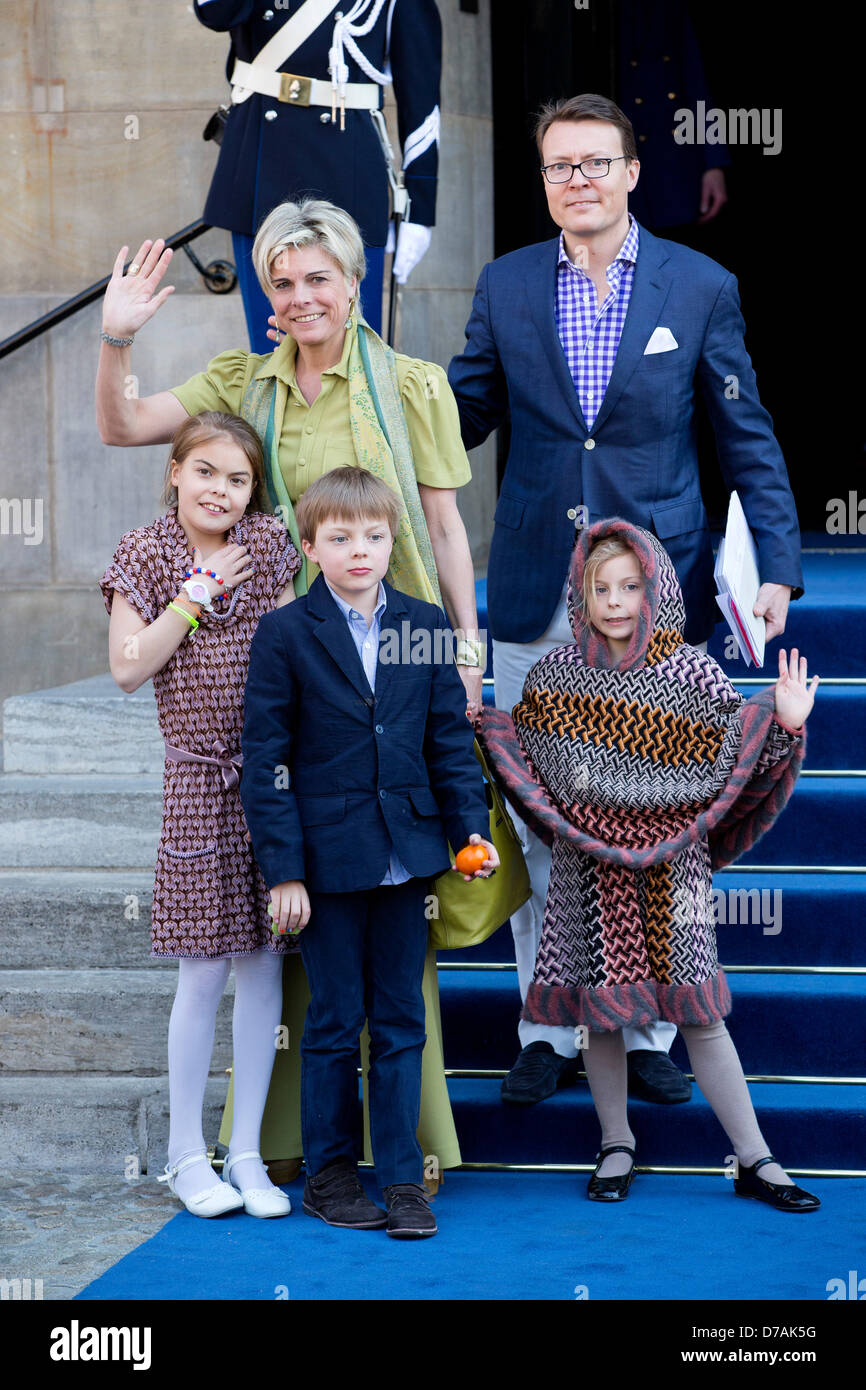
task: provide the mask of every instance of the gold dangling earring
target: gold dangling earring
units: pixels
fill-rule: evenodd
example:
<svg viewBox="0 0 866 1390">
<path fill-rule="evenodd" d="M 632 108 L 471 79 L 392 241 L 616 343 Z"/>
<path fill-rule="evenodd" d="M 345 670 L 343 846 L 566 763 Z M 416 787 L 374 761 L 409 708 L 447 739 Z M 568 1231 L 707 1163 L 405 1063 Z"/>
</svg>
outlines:
<svg viewBox="0 0 866 1390">
<path fill-rule="evenodd" d="M 355 297 L 350 298 L 347 318 L 343 327 L 347 330 L 351 329 L 353 321 L 353 316 L 355 305 Z"/>
</svg>

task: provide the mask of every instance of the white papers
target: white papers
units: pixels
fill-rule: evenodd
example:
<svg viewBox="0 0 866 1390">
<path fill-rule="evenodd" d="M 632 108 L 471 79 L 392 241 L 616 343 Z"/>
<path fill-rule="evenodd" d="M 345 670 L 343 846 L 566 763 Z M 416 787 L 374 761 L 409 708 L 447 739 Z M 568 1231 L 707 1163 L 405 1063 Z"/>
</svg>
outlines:
<svg viewBox="0 0 866 1390">
<path fill-rule="evenodd" d="M 766 619 L 753 616 L 753 609 L 760 584 L 756 548 L 737 493 L 731 494 L 725 535 L 720 544 L 714 575 L 718 593 L 716 600 L 735 638 L 740 653 L 747 665 L 763 666 L 765 645 Z"/>
</svg>

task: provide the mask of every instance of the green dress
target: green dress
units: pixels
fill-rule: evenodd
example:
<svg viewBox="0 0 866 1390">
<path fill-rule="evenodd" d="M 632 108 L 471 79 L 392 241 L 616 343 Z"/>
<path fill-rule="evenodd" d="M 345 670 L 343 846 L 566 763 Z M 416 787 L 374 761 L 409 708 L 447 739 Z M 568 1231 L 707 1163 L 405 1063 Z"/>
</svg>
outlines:
<svg viewBox="0 0 866 1390">
<path fill-rule="evenodd" d="M 249 383 L 267 362 L 276 381 L 274 426 L 280 475 L 293 505 L 312 482 L 335 467 L 357 464 L 350 414 L 348 367 L 355 331 L 348 330 L 340 362 L 322 374 L 322 390 L 311 406 L 306 402 L 295 380 L 296 343 L 288 336 L 270 358 L 233 349 L 213 359 L 206 370 L 172 391 L 190 415 L 213 409 L 238 415 Z M 472 474 L 461 439 L 457 408 L 443 369 L 433 364 L 395 354 L 396 377 L 417 483 L 451 490 L 468 482 Z M 265 1159 L 285 1159 L 302 1155 L 300 1116 L 300 1047 L 309 992 L 300 955 L 285 958 L 283 981 L 283 1023 L 261 1129 L 261 1152 Z M 428 947 L 423 983 L 427 1039 L 422 1058 L 422 1080 L 418 1140 L 425 1158 L 425 1174 L 431 1176 L 462 1163 L 446 1085 L 435 949 Z M 371 1158 L 367 1109 L 367 1028 L 361 1038 L 364 1089 L 365 1157 Z M 229 1089 L 219 1140 L 227 1146 L 231 1138 L 233 1081 Z M 308 584 L 318 571 L 308 564 Z"/>
</svg>

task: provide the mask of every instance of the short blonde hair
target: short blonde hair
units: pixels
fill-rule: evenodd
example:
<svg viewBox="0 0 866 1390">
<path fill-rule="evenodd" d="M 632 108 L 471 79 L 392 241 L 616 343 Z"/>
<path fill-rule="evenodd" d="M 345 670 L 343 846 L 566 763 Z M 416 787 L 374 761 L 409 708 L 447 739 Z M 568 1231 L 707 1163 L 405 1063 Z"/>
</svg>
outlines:
<svg viewBox="0 0 866 1390">
<path fill-rule="evenodd" d="M 351 466 L 344 466 L 329 471 L 306 489 L 296 506 L 295 513 L 301 540 L 314 543 L 319 527 L 329 521 L 348 522 L 385 519 L 392 535 L 396 536 L 404 509 L 403 501 L 393 489 L 365 469 Z"/>
<path fill-rule="evenodd" d="M 596 572 L 607 560 L 631 554 L 635 559 L 642 575 L 643 571 L 639 558 L 629 545 L 617 535 L 603 537 L 593 546 L 585 564 L 582 587 L 580 619 L 583 625 L 587 627 L 591 626 L 590 612 L 590 602 L 593 592 Z"/>
<path fill-rule="evenodd" d="M 305 199 L 296 202 L 285 202 L 275 207 L 262 224 L 255 238 L 252 255 L 253 265 L 263 291 L 268 298 L 274 289 L 270 271 L 273 261 L 283 252 L 291 248 L 299 249 L 310 246 L 320 246 L 338 265 L 348 285 L 357 277 L 358 291 L 366 270 L 364 246 L 357 224 L 344 210 L 325 200 Z"/>
</svg>

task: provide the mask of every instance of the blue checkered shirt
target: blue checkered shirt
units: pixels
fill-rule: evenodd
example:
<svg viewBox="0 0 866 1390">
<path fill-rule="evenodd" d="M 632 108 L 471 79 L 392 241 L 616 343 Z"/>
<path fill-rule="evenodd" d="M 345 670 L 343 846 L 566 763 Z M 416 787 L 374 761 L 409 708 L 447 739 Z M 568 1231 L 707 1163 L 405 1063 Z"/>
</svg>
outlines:
<svg viewBox="0 0 866 1390">
<path fill-rule="evenodd" d="M 383 584 L 380 579 L 377 597 L 377 603 L 369 628 L 363 616 L 341 598 L 328 583 L 327 587 L 345 619 L 362 663 L 364 671 L 372 692 L 375 693 L 381 618 L 386 608 L 386 596 Z M 389 864 L 380 886 L 396 885 L 406 882 L 412 876 L 402 863 L 392 845 Z"/>
<path fill-rule="evenodd" d="M 565 248 L 564 233 L 560 237 L 556 290 L 556 319 L 558 332 L 588 430 L 592 429 L 612 373 L 630 299 L 638 250 L 639 230 L 637 222 L 631 216 L 629 231 L 615 260 L 607 267 L 606 278 L 610 289 L 602 305 L 598 306 L 595 288 L 588 274 L 573 264 Z"/>
</svg>

